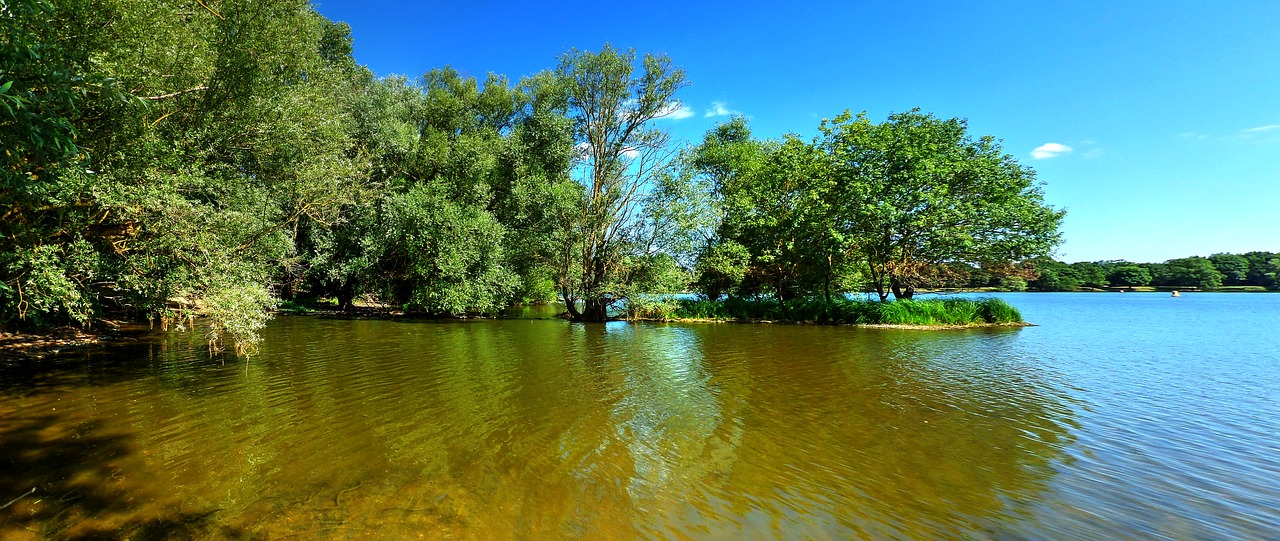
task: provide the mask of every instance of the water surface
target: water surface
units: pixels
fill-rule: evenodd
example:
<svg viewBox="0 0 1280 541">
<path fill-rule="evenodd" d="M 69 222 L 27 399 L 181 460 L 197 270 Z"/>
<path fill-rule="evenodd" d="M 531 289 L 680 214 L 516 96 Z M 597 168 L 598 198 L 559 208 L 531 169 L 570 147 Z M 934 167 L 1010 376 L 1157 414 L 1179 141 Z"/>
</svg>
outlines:
<svg viewBox="0 0 1280 541">
<path fill-rule="evenodd" d="M 197 333 L 157 334 L 27 368 L 0 370 L 0 503 L 37 489 L 0 512 L 0 538 L 236 538 L 937 539 L 1264 539 L 1280 537 L 1280 296 L 1260 294 L 1125 294 L 1007 294 L 1037 328 L 934 332 L 781 325 L 616 323 L 583 325 L 556 320 L 392 321 L 281 317 L 268 327 L 261 353 L 248 361 L 210 356 Z"/>
</svg>

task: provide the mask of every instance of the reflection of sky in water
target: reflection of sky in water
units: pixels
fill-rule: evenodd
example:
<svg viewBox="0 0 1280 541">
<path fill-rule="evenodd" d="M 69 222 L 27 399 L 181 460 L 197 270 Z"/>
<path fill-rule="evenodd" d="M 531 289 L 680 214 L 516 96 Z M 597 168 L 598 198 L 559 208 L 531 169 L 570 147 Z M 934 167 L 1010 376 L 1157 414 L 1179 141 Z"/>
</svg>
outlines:
<svg viewBox="0 0 1280 541">
<path fill-rule="evenodd" d="M 670 484 L 698 473 L 690 470 L 690 460 L 700 456 L 720 420 L 720 412 L 716 398 L 707 386 L 709 377 L 701 365 L 701 351 L 696 333 L 685 327 L 646 327 L 624 365 L 624 396 L 613 409 L 617 425 L 617 435 L 629 449 L 635 463 L 635 475 L 629 483 L 629 492 L 636 498 L 651 498 L 661 490 L 683 490 Z"/>
</svg>

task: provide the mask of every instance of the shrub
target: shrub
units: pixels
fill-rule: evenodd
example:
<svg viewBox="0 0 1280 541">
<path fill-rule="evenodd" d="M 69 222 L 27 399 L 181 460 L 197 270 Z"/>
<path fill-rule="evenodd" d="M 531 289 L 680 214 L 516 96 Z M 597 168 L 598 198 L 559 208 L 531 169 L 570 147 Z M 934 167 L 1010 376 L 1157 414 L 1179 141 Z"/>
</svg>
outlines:
<svg viewBox="0 0 1280 541">
<path fill-rule="evenodd" d="M 626 319 L 653 319 L 664 320 L 677 318 L 676 313 L 681 309 L 681 301 L 663 297 L 652 297 L 638 296 L 627 300 L 626 309 Z"/>
<path fill-rule="evenodd" d="M 983 320 L 989 323 L 1009 323 L 1022 322 L 1023 320 L 1019 311 L 1014 307 L 1002 300 L 997 298 L 986 298 L 979 301 L 980 308 L 979 312 Z"/>
</svg>

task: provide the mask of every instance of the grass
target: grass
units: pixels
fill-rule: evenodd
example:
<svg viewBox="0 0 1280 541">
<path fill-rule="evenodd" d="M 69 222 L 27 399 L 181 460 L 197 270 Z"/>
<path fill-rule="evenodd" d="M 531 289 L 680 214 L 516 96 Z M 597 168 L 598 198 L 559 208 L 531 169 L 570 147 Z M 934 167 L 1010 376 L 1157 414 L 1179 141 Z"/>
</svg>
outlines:
<svg viewBox="0 0 1280 541">
<path fill-rule="evenodd" d="M 771 299 L 751 299 L 729 298 L 724 300 L 676 300 L 651 314 L 644 310 L 635 310 L 629 316 L 641 318 L 664 319 L 770 320 L 827 324 L 861 324 L 935 326 L 961 326 L 1023 323 L 1022 317 L 1016 308 L 997 298 L 902 300 L 887 302 L 859 300 L 835 300 L 828 302 L 819 298 L 800 299 L 783 302 Z"/>
</svg>

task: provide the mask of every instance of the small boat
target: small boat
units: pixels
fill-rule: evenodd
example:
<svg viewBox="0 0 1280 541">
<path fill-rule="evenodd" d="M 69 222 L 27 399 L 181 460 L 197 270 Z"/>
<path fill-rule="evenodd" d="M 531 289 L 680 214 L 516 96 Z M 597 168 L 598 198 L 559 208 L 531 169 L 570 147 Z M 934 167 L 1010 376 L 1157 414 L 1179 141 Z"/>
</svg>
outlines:
<svg viewBox="0 0 1280 541">
<path fill-rule="evenodd" d="M 1180 295 L 1179 291 L 1175 290 L 1173 290 L 1171 296 L 1172 297 L 1180 297 Z"/>
</svg>

